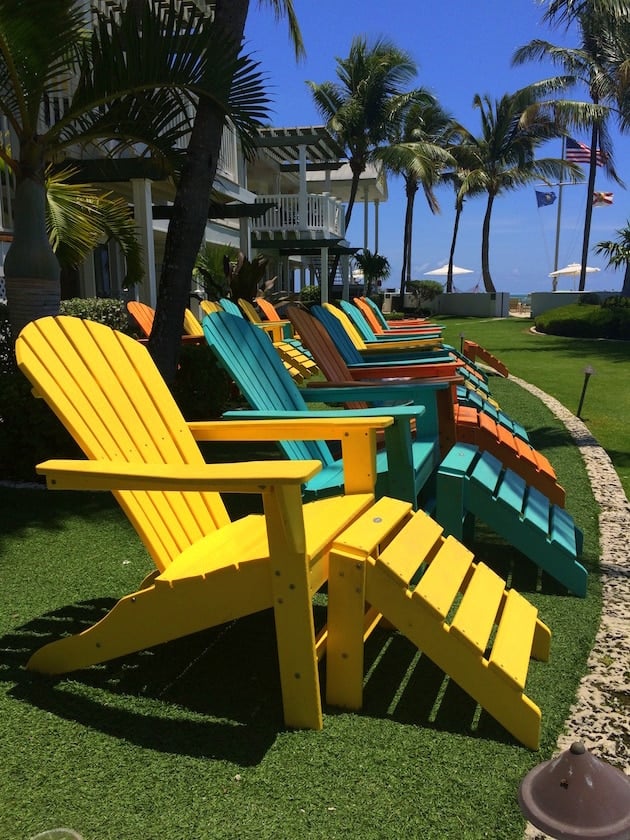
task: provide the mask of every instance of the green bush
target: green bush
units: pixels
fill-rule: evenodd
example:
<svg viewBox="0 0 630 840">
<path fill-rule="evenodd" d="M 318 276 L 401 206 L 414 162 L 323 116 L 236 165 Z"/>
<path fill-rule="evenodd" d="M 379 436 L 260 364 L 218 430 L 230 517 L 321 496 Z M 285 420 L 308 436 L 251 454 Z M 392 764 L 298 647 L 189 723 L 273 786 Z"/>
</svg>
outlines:
<svg viewBox="0 0 630 840">
<path fill-rule="evenodd" d="M 0 479 L 15 481 L 43 481 L 35 474 L 36 463 L 52 458 L 79 458 L 80 452 L 74 441 L 43 400 L 34 398 L 29 381 L 18 371 L 0 373 Z"/>
<path fill-rule="evenodd" d="M 208 345 L 204 344 L 186 344 L 182 346 L 176 379 L 171 390 L 186 420 L 190 421 L 199 420 L 218 419 L 228 406 L 232 395 L 232 383 L 226 372 L 218 364 L 213 353 Z"/>
<path fill-rule="evenodd" d="M 60 314 L 76 317 L 100 323 L 127 334 L 131 333 L 128 313 L 124 302 L 116 299 L 94 298 L 74 298 L 61 301 Z"/>
<path fill-rule="evenodd" d="M 618 295 L 606 298 L 601 305 L 605 308 L 616 310 L 619 309 L 630 309 L 630 297 L 625 297 Z"/>
<path fill-rule="evenodd" d="M 8 307 L 4 304 L 0 304 L 0 374 L 15 371 L 16 367 L 14 348 L 8 314 Z"/>
<path fill-rule="evenodd" d="M 630 340 L 630 307 L 625 305 L 613 305 L 603 306 L 580 302 L 550 310 L 536 317 L 535 324 L 537 330 L 548 334 L 580 338 L 601 338 Z"/>
<path fill-rule="evenodd" d="M 319 304 L 321 301 L 321 291 L 319 285 L 309 285 L 301 289 L 299 297 L 300 301 L 306 305 Z"/>
</svg>

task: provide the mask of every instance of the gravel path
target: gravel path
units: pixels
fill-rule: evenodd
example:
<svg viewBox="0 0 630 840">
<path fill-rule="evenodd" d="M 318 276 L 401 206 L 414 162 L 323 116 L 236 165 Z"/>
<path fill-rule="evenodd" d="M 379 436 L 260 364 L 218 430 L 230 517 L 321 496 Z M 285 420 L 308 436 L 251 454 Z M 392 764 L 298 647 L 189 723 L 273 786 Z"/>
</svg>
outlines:
<svg viewBox="0 0 630 840">
<path fill-rule="evenodd" d="M 609 457 L 582 422 L 551 396 L 523 380 L 510 376 L 512 380 L 539 398 L 567 427 L 582 455 L 596 501 L 600 508 L 599 520 L 600 536 L 600 565 L 603 588 L 603 606 L 601 623 L 588 662 L 588 671 L 581 681 L 575 702 L 571 710 L 563 733 L 558 740 L 557 753 L 564 752 L 575 740 L 581 740 L 592 754 L 630 775 L 630 618 L 628 609 L 630 602 L 630 562 L 628 542 L 630 531 L 630 505 Z M 547 836 L 528 823 L 525 834 L 526 840 L 544 840 Z"/>
</svg>

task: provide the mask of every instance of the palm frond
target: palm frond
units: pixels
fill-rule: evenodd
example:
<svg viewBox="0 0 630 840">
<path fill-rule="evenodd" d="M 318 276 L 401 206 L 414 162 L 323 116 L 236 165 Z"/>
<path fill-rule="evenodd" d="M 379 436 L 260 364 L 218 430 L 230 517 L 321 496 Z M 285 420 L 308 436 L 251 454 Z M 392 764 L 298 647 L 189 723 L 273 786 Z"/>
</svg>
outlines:
<svg viewBox="0 0 630 840">
<path fill-rule="evenodd" d="M 72 183 L 75 172 L 71 167 L 57 173 L 48 172 L 46 180 L 47 207 L 46 212 L 46 223 L 50 241 L 61 265 L 75 267 L 81 265 L 98 244 L 114 239 L 120 246 L 126 261 L 127 269 L 125 283 L 136 283 L 142 279 L 142 253 L 138 242 L 136 225 L 125 199 L 110 192 L 105 192 L 91 185 Z"/>
</svg>

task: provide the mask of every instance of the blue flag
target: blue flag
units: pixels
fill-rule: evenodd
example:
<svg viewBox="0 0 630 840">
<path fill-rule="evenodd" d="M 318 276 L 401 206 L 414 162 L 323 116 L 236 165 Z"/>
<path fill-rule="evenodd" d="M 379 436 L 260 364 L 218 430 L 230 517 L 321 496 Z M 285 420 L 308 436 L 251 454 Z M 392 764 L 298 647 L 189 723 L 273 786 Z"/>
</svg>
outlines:
<svg viewBox="0 0 630 840">
<path fill-rule="evenodd" d="M 536 194 L 537 206 L 539 207 L 551 205 L 555 202 L 556 198 L 556 194 L 552 191 L 543 192 L 536 190 Z"/>
</svg>

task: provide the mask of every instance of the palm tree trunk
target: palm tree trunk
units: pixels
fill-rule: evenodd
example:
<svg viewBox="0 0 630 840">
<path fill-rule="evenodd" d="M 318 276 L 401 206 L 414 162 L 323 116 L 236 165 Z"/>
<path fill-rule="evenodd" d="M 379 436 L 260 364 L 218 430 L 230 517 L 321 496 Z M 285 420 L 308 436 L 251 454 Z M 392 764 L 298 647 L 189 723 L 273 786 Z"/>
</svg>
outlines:
<svg viewBox="0 0 630 840">
<path fill-rule="evenodd" d="M 630 263 L 626 264 L 622 289 L 620 293 L 622 297 L 630 297 Z"/>
<path fill-rule="evenodd" d="M 596 121 L 592 126 L 590 159 L 589 168 L 589 173 L 587 189 L 587 197 L 584 226 L 579 287 L 579 292 L 584 291 L 586 280 L 586 267 L 587 267 L 593 204 L 592 200 L 595 182 L 597 163 L 597 150 L 599 142 L 599 126 Z"/>
<path fill-rule="evenodd" d="M 175 378 L 180 348 L 184 312 L 188 304 L 194 263 L 202 243 L 207 220 L 211 188 L 214 181 L 224 128 L 224 118 L 214 110 L 209 100 L 199 101 L 184 166 L 175 197 L 172 216 L 167 233 L 164 258 L 158 292 L 154 324 L 148 347 L 165 381 L 171 385 Z M 250 0 L 216 0 L 214 22 L 238 50 L 242 41 Z"/>
<path fill-rule="evenodd" d="M 453 273 L 454 255 L 458 233 L 460 218 L 463 206 L 460 202 L 456 201 L 456 211 L 451 246 L 449 256 L 446 292 L 451 294 L 453 290 Z"/>
<path fill-rule="evenodd" d="M 360 176 L 361 172 L 353 172 L 350 193 L 346 210 L 344 223 L 345 227 L 345 231 L 344 235 L 346 235 L 349 226 L 356 197 L 358 190 Z M 329 296 L 330 296 L 339 265 L 340 255 L 336 254 L 331 265 L 328 278 L 329 290 Z"/>
<path fill-rule="evenodd" d="M 488 200 L 482 228 L 482 250 L 481 254 L 482 270 L 482 274 L 485 291 L 491 293 L 495 293 L 496 291 L 490 272 L 489 263 L 489 239 L 491 215 L 494 198 L 494 194 L 490 192 L 488 196 Z"/>
<path fill-rule="evenodd" d="M 58 314 L 60 303 L 60 266 L 51 246 L 46 227 L 46 191 L 44 181 L 40 178 L 25 177 L 17 184 L 14 205 L 13 240 L 4 261 L 5 282 L 12 338 L 16 340 L 23 327 L 31 321 L 41 317 Z"/>
<path fill-rule="evenodd" d="M 397 307 L 402 311 L 404 307 L 404 295 L 410 272 L 410 263 L 411 253 L 410 242 L 412 226 L 412 203 L 407 193 L 403 237 L 403 260 L 399 292 L 399 301 Z"/>
<path fill-rule="evenodd" d="M 410 282 L 412 278 L 411 274 L 412 254 L 413 220 L 414 213 L 415 197 L 418 190 L 418 183 L 412 178 L 407 178 L 406 183 L 407 206 L 406 223 L 408 225 L 407 246 L 406 271 L 406 285 Z"/>
</svg>

